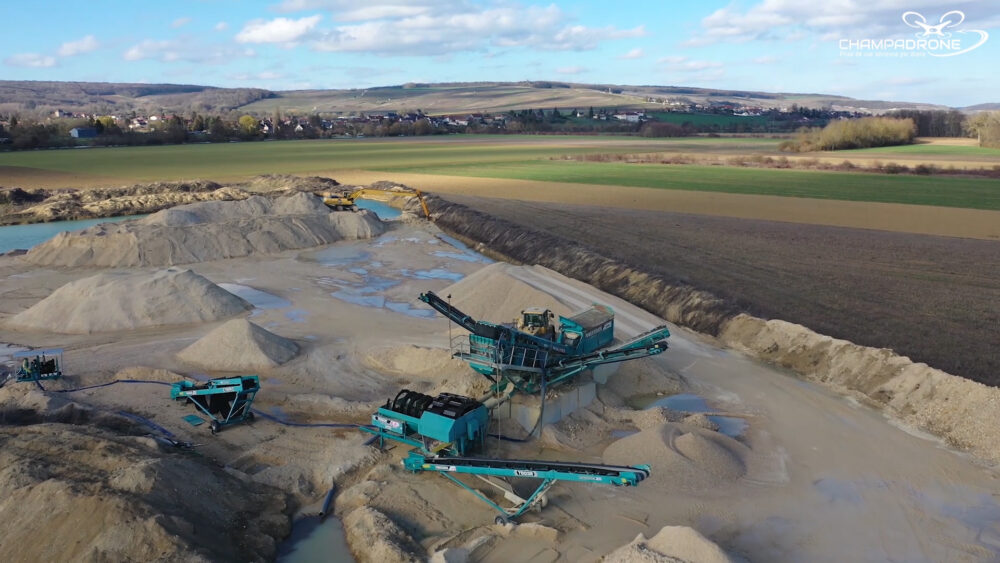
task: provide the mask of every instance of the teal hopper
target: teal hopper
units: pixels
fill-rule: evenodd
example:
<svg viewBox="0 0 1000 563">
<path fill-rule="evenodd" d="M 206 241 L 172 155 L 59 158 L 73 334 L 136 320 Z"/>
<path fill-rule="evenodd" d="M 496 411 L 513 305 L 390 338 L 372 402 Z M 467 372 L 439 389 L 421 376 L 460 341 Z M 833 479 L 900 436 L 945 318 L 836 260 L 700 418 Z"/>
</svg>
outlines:
<svg viewBox="0 0 1000 563">
<path fill-rule="evenodd" d="M 171 388 L 171 399 L 189 402 L 211 419 L 210 429 L 213 435 L 226 426 L 246 421 L 252 421 L 254 417 L 251 407 L 256 394 L 260 388 L 258 375 L 245 375 L 237 377 L 212 379 L 202 383 L 184 381 L 173 384 Z"/>
</svg>

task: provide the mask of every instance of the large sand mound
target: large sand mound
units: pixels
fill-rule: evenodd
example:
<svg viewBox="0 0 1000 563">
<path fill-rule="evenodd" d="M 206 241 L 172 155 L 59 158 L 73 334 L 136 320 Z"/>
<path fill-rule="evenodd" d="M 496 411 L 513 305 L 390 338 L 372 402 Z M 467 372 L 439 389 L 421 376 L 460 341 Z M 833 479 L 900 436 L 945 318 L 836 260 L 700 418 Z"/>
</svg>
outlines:
<svg viewBox="0 0 1000 563">
<path fill-rule="evenodd" d="M 189 270 L 170 269 L 149 273 L 105 273 L 74 281 L 62 286 L 46 298 L 6 322 L 9 328 L 61 333 L 89 333 L 126 330 L 150 326 L 185 324 L 222 320 L 252 308 L 248 302 L 224 290 L 203 277 Z"/>
<path fill-rule="evenodd" d="M 240 201 L 210 201 L 180 206 L 164 210 L 137 221 L 101 224 L 76 233 L 63 233 L 29 251 L 24 259 L 37 265 L 118 267 L 161 266 L 199 262 L 319 246 L 346 239 L 370 238 L 383 232 L 384 226 L 373 212 L 361 211 L 356 213 L 332 212 L 316 197 L 305 192 L 286 197 L 272 198 L 256 196 Z"/>
<path fill-rule="evenodd" d="M 177 357 L 186 363 L 210 369 L 225 371 L 237 371 L 275 368 L 291 359 L 298 353 L 298 346 L 292 341 L 272 333 L 245 319 L 240 318 L 228 321 L 178 353 Z"/>
<path fill-rule="evenodd" d="M 631 542 L 610 553 L 602 560 L 606 563 L 730 563 L 734 561 L 720 547 L 694 529 L 683 526 L 665 526 L 654 536 L 648 539 L 641 533 Z"/>
<path fill-rule="evenodd" d="M 9 561 L 263 561 L 272 559 L 277 541 L 290 531 L 283 493 L 261 484 L 252 485 L 200 457 L 162 451 L 155 440 L 143 436 L 148 430 L 134 427 L 127 420 L 82 410 L 76 413 L 81 420 L 69 424 L 44 421 L 52 417 L 44 413 L 20 410 L 10 425 L 0 424 L 0 515 L 4 527 L 0 539 L 0 560 Z"/>
<path fill-rule="evenodd" d="M 518 317 L 523 309 L 529 307 L 543 307 L 551 309 L 555 314 L 568 314 L 570 310 L 550 294 L 538 290 L 510 275 L 508 269 L 516 267 L 506 263 L 498 262 L 485 267 L 466 277 L 460 281 L 436 293 L 445 299 L 451 294 L 451 304 L 476 319 L 494 322 L 511 322 Z"/>
<path fill-rule="evenodd" d="M 651 466 L 651 477 L 643 483 L 677 490 L 697 490 L 736 480 L 745 474 L 748 448 L 732 438 L 704 429 L 678 423 L 664 423 L 616 441 L 605 449 L 603 456 L 605 463 L 620 465 L 647 464 Z"/>
</svg>

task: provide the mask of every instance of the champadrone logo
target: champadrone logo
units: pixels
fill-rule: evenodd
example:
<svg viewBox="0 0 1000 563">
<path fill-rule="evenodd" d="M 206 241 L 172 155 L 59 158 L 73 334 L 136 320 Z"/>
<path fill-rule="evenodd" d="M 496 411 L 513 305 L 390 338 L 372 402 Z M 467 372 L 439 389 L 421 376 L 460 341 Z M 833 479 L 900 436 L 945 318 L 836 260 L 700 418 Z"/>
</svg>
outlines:
<svg viewBox="0 0 1000 563">
<path fill-rule="evenodd" d="M 965 20 L 965 14 L 957 9 L 942 14 L 937 22 L 930 22 L 923 14 L 913 11 L 908 11 L 902 14 L 902 22 L 908 26 L 920 30 L 911 38 L 863 38 L 857 39 L 843 38 L 838 41 L 842 56 L 865 57 L 905 57 L 924 56 L 949 57 L 967 53 L 983 45 L 989 39 L 989 34 L 983 30 L 961 28 Z"/>
</svg>

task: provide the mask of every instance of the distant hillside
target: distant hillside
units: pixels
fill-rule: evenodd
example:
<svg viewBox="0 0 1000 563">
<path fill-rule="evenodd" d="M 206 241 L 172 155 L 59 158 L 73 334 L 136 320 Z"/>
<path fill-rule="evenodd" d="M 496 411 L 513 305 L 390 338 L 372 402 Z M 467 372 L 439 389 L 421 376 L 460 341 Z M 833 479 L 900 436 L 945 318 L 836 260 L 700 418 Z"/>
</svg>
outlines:
<svg viewBox="0 0 1000 563">
<path fill-rule="evenodd" d="M 1000 110 L 1000 103 L 985 103 L 983 104 L 979 104 L 962 108 L 961 107 L 962 111 L 971 113 L 983 111 L 996 111 Z"/>
<path fill-rule="evenodd" d="M 836 95 L 726 90 L 671 86 L 635 86 L 604 84 L 582 84 L 550 81 L 410 84 L 362 89 L 274 91 L 250 88 L 222 88 L 195 85 L 17 81 L 0 81 L 0 113 L 63 110 L 78 112 L 121 113 L 130 112 L 222 113 L 233 111 L 267 116 L 277 111 L 298 114 L 315 113 L 348 115 L 352 113 L 421 110 L 430 115 L 506 111 L 514 109 L 581 109 L 607 107 L 625 109 L 661 109 L 684 104 L 710 105 L 732 103 L 745 106 L 830 108 L 835 110 L 881 112 L 897 109 L 945 109 L 941 106 L 921 103 L 859 100 Z M 1000 104 L 983 104 L 963 109 L 970 111 L 1000 107 Z"/>
<path fill-rule="evenodd" d="M 269 90 L 250 88 L 222 88 L 194 85 L 73 82 L 40 81 L 0 81 L 0 112 L 40 110 L 93 111 L 110 114 L 127 112 L 133 110 L 146 112 L 177 111 L 225 112 L 273 95 Z"/>
</svg>

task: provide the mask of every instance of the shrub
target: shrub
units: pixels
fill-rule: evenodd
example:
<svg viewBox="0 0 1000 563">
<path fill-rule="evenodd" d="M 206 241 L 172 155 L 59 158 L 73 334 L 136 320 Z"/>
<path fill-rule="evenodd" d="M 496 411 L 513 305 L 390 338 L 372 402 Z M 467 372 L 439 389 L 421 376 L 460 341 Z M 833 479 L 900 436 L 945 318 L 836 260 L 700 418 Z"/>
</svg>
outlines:
<svg viewBox="0 0 1000 563">
<path fill-rule="evenodd" d="M 813 128 L 800 129 L 795 140 L 779 144 L 779 149 L 791 152 L 807 152 L 821 150 L 839 150 L 909 144 L 913 142 L 915 136 L 916 128 L 912 119 L 897 119 L 881 117 L 868 117 L 859 119 L 833 121 L 822 129 Z"/>
</svg>

